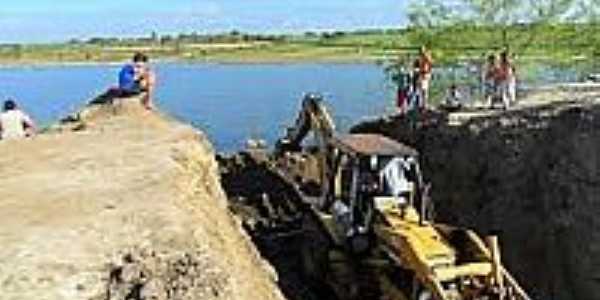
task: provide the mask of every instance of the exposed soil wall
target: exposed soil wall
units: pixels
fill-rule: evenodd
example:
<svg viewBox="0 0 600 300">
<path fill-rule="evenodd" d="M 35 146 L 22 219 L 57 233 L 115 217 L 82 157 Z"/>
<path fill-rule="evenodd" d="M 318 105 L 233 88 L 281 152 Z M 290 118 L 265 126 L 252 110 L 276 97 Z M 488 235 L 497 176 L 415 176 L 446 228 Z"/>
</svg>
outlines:
<svg viewBox="0 0 600 300">
<path fill-rule="evenodd" d="M 574 103 L 559 103 L 506 112 L 491 116 L 474 118 L 458 126 L 448 126 L 447 115 L 430 113 L 431 119 L 413 130 L 409 120 L 401 117 L 364 123 L 354 127 L 353 132 L 381 133 L 417 147 L 420 152 L 426 178 L 433 183 L 433 195 L 438 220 L 475 228 L 482 233 L 494 230 L 500 230 L 505 263 L 535 299 L 554 299 L 585 300 L 600 299 L 600 220 L 600 193 L 600 106 L 589 102 Z"/>
<path fill-rule="evenodd" d="M 300 249 L 303 241 L 302 218 L 305 209 L 295 190 L 278 175 L 273 173 L 265 164 L 243 152 L 230 157 L 223 157 L 219 159 L 222 175 L 222 184 L 229 198 L 231 210 L 243 220 L 244 227 L 261 253 L 273 266 L 279 274 L 279 286 L 288 300 L 331 300 L 336 299 L 325 286 L 314 286 L 304 277 Z"/>
</svg>

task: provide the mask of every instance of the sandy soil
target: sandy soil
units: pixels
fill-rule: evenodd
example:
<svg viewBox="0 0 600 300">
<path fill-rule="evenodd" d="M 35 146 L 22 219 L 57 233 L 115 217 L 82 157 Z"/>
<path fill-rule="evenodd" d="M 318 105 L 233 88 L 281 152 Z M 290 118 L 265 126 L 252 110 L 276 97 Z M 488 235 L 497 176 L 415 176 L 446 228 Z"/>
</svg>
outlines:
<svg viewBox="0 0 600 300">
<path fill-rule="evenodd" d="M 74 126 L 84 130 L 75 132 L 64 130 L 66 126 L 57 128 L 63 132 L 44 134 L 29 140 L 0 143 L 0 261 L 0 299 L 198 299 L 282 299 L 275 283 L 276 277 L 260 257 L 227 209 L 225 196 L 221 190 L 212 148 L 203 135 L 188 127 L 142 109 L 135 103 L 128 102 L 117 108 L 88 109 L 83 121 Z"/>
</svg>

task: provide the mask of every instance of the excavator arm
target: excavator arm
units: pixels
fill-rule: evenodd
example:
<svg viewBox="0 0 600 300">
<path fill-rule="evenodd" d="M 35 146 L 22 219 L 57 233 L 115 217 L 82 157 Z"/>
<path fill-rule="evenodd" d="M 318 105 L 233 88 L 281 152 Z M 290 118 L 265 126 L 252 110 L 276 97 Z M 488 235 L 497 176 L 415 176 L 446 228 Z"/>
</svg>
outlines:
<svg viewBox="0 0 600 300">
<path fill-rule="evenodd" d="M 295 122 L 294 126 L 288 128 L 285 137 L 278 140 L 275 146 L 275 156 L 279 161 L 288 159 L 289 154 L 301 154 L 304 150 L 302 143 L 312 131 L 315 140 L 317 149 L 315 157 L 317 165 L 319 193 L 318 198 L 314 203 L 321 208 L 327 207 L 330 203 L 332 181 L 334 177 L 334 165 L 336 160 L 334 151 L 332 145 L 336 131 L 334 122 L 323 103 L 323 98 L 320 94 L 306 94 L 303 100 L 301 109 Z"/>
<path fill-rule="evenodd" d="M 297 118 L 294 126 L 287 129 L 285 137 L 279 140 L 276 144 L 275 153 L 280 155 L 286 152 L 296 152 L 301 150 L 301 143 L 311 131 L 314 132 L 316 138 L 319 144 L 320 150 L 324 149 L 333 137 L 335 133 L 335 125 L 325 106 L 322 104 L 323 100 L 322 96 L 315 94 L 307 94 L 302 102 L 302 107 Z"/>
</svg>

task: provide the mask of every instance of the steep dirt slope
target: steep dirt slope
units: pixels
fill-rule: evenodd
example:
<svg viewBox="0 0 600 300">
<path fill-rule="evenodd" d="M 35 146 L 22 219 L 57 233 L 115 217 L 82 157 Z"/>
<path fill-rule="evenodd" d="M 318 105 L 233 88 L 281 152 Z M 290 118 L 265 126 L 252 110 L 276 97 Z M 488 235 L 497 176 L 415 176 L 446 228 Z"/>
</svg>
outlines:
<svg viewBox="0 0 600 300">
<path fill-rule="evenodd" d="M 433 195 L 439 220 L 475 228 L 484 233 L 491 230 L 500 230 L 505 262 L 536 299 L 562 299 L 577 300 L 600 299 L 600 199 L 600 156 L 600 107 L 592 97 L 586 101 L 560 102 L 544 106 L 534 106 L 470 119 L 460 126 L 448 126 L 446 115 L 432 115 L 432 119 L 415 131 L 404 117 L 365 123 L 354 128 L 354 132 L 378 132 L 415 146 L 420 150 L 426 178 L 433 183 Z"/>
<path fill-rule="evenodd" d="M 136 101 L 131 100 L 115 107 L 88 108 L 81 116 L 82 120 L 55 128 L 53 132 L 38 136 L 30 140 L 0 143 L 0 270 L 0 299 L 205 299 L 283 299 L 275 283 L 275 275 L 259 256 L 227 208 L 225 197 L 221 189 L 213 150 L 204 136 L 191 128 L 139 108 Z"/>
</svg>

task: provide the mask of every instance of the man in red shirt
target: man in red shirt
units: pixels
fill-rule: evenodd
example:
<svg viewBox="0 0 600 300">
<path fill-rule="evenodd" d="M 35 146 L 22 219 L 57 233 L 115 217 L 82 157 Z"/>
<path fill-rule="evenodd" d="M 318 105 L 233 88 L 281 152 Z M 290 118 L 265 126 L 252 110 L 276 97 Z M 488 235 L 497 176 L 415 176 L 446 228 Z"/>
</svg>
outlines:
<svg viewBox="0 0 600 300">
<path fill-rule="evenodd" d="M 419 87 L 421 94 L 421 104 L 420 108 L 422 109 L 426 108 L 429 96 L 429 91 L 432 71 L 433 65 L 433 61 L 430 53 L 428 49 L 423 45 L 420 50 L 419 60 Z"/>
<path fill-rule="evenodd" d="M 515 95 L 516 81 L 514 71 L 514 67 L 511 61 L 510 62 L 508 51 L 504 50 L 500 55 L 499 75 L 499 79 L 502 95 L 502 97 L 505 109 L 507 109 L 515 100 Z"/>
</svg>

